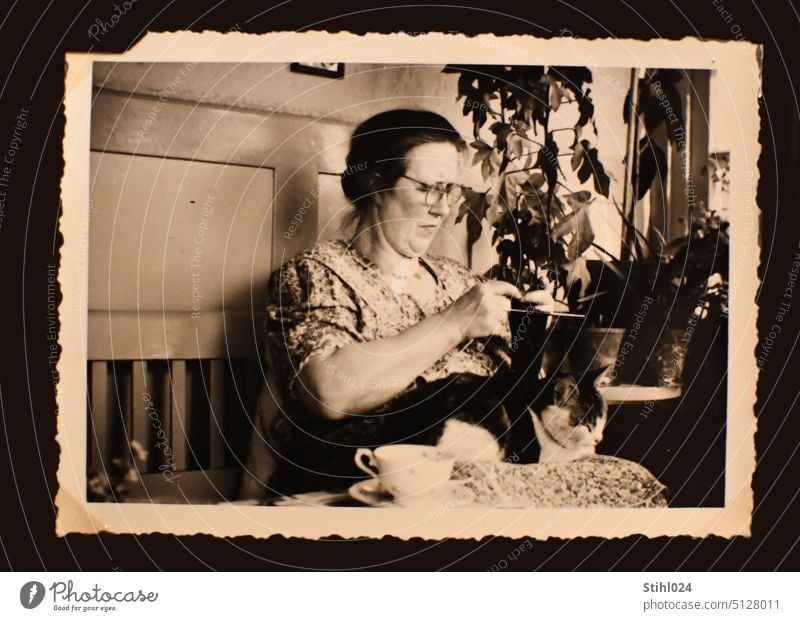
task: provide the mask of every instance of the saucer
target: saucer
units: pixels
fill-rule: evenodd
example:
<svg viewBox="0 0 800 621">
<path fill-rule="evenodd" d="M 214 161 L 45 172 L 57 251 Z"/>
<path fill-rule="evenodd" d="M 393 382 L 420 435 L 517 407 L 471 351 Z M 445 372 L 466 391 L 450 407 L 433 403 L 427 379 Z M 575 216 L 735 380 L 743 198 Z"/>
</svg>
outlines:
<svg viewBox="0 0 800 621">
<path fill-rule="evenodd" d="M 387 492 L 383 488 L 378 480 L 373 478 L 360 481 L 352 485 L 348 491 L 351 497 L 369 506 L 383 506 L 393 504 L 395 499 Z"/>
<path fill-rule="evenodd" d="M 440 505 L 445 508 L 461 506 L 472 503 L 475 495 L 471 494 L 469 488 L 465 487 L 461 481 L 448 481 L 440 487 L 430 491 L 397 501 L 383 488 L 378 479 L 374 478 L 361 481 L 351 486 L 348 491 L 351 497 L 369 506 L 378 507 L 394 506 L 403 508 L 424 506 L 429 508 L 433 506 Z"/>
</svg>

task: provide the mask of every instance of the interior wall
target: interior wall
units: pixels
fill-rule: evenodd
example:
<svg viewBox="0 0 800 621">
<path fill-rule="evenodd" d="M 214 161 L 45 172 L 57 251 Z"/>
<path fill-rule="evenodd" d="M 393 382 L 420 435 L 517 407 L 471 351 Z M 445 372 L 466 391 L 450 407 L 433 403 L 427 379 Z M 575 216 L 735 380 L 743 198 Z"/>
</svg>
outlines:
<svg viewBox="0 0 800 621">
<path fill-rule="evenodd" d="M 414 65 L 346 64 L 344 79 L 335 79 L 293 72 L 286 64 L 208 63 L 191 64 L 171 63 L 95 63 L 94 84 L 99 88 L 143 95 L 164 96 L 203 104 L 331 120 L 353 125 L 380 111 L 403 106 L 425 107 L 445 115 L 461 130 L 468 132 L 471 126 L 467 121 L 459 123 L 460 107 L 455 105 L 457 75 L 441 73 L 442 65 Z"/>
<path fill-rule="evenodd" d="M 307 227 L 313 222 L 320 239 L 343 236 L 338 227 L 346 218 L 349 207 L 334 176 L 343 169 L 349 134 L 357 123 L 378 112 L 401 106 L 429 108 L 446 116 L 468 141 L 473 139 L 470 119 L 462 115 L 461 104 L 456 102 L 458 75 L 441 73 L 442 65 L 413 65 L 347 64 L 343 80 L 293 72 L 286 64 L 208 63 L 95 63 L 94 82 L 99 98 L 115 96 L 124 101 L 112 111 L 99 106 L 93 125 L 127 145 L 127 153 L 141 148 L 142 141 L 137 134 L 145 125 L 145 142 L 167 131 L 172 141 L 185 142 L 187 135 L 201 150 L 187 155 L 208 161 L 239 163 L 244 159 L 257 165 L 275 157 L 281 147 L 266 135 L 249 136 L 239 131 L 233 136 L 210 127 L 181 119 L 188 107 L 215 110 L 218 115 L 250 116 L 274 123 L 289 119 L 301 130 L 285 139 L 303 142 L 298 148 L 307 152 L 309 159 L 325 160 L 305 178 L 307 186 L 299 182 L 287 187 L 275 178 L 275 196 L 284 195 L 283 207 L 270 205 L 291 213 L 274 213 L 273 258 L 285 258 L 299 251 L 301 244 L 312 245 L 317 239 L 308 235 L 289 239 L 280 236 L 300 210 Z M 587 137 L 599 148 L 601 160 L 612 177 L 612 195 L 621 203 L 625 133 L 621 110 L 630 77 L 627 69 L 593 68 L 592 96 L 595 100 L 597 133 Z M 613 250 L 619 246 L 620 222 L 612 201 L 599 196 L 589 212 L 598 243 Z M 432 244 L 431 251 L 469 264 L 465 225 L 454 225 L 455 212 Z M 125 99 L 148 102 L 150 125 L 146 117 L 137 124 L 119 123 L 126 113 Z M 486 235 L 472 256 L 472 268 L 481 272 L 495 260 Z M 561 108 L 566 123 L 575 122 L 569 105 Z M 480 174 L 466 172 L 476 187 L 480 186 Z M 93 148 L 103 151 L 107 147 L 93 135 Z M 304 132 L 304 128 L 325 127 L 327 132 Z M 591 181 L 582 186 L 572 179 L 573 188 L 591 188 Z M 310 210 L 300 208 L 310 203 Z"/>
<path fill-rule="evenodd" d="M 89 306 L 96 310 L 126 310 L 159 311 L 249 309 L 253 280 L 260 281 L 267 279 L 271 246 L 271 228 L 262 226 L 264 212 L 274 188 L 273 170 L 268 169 L 113 153 L 93 153 L 91 158 L 93 205 L 89 247 L 92 266 Z"/>
<path fill-rule="evenodd" d="M 289 140 L 301 141 L 309 159 L 324 159 L 325 165 L 319 168 L 318 187 L 310 186 L 294 194 L 292 213 L 303 210 L 303 220 L 319 220 L 321 239 L 346 236 L 347 231 L 338 230 L 351 208 L 334 176 L 344 170 L 348 138 L 356 124 L 381 111 L 404 106 L 432 109 L 448 117 L 461 132 L 470 132 L 471 126 L 455 103 L 457 76 L 441 73 L 442 66 L 347 65 L 344 79 L 335 79 L 293 72 L 284 64 L 180 63 L 96 63 L 94 74 L 94 85 L 98 93 L 152 100 L 154 109 L 152 127 L 147 127 L 147 133 L 166 131 L 174 132 L 171 126 L 183 125 L 182 135 L 208 131 L 208 127 L 186 126 L 179 118 L 165 119 L 169 103 L 184 102 L 192 106 L 214 108 L 223 113 L 253 114 L 272 121 L 291 118 L 310 129 L 319 125 L 331 130 L 321 139 L 309 135 L 320 132 L 301 131 Z M 432 244 L 430 251 L 468 263 L 465 226 L 454 224 L 454 212 Z M 239 143 L 218 154 L 214 152 L 218 140 L 227 140 L 224 135 L 204 142 L 204 158 L 224 162 L 237 159 L 242 149 L 258 149 L 259 145 L 249 137 L 238 136 Z M 287 258 L 298 251 L 298 243 L 283 244 L 287 237 L 274 237 L 275 249 L 274 256 Z M 275 142 L 266 140 L 261 147 L 263 160 L 275 154 Z M 135 148 L 138 142 L 136 134 L 141 128 L 127 127 L 129 148 Z M 291 223 L 292 217 L 276 212 L 274 221 Z M 105 125 L 114 125 L 118 118 L 106 119 Z M 94 140 L 92 144 L 101 150 L 105 147 Z M 288 192 L 278 184 L 276 192 Z M 308 238 L 308 246 L 318 240 Z"/>
</svg>

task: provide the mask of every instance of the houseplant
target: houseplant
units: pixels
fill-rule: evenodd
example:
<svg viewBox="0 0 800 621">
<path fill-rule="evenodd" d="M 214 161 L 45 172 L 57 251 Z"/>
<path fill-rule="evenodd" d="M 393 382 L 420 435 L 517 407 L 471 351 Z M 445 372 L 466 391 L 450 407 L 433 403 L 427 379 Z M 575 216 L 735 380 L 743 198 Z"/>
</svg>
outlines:
<svg viewBox="0 0 800 621">
<path fill-rule="evenodd" d="M 643 78 L 634 77 L 623 107 L 623 116 L 628 126 L 630 142 L 636 146 L 628 154 L 624 204 L 620 211 L 623 224 L 622 260 L 608 257 L 606 263 L 624 284 L 624 291 L 617 296 L 619 308 L 647 310 L 632 319 L 623 312 L 621 320 L 630 330 L 611 376 L 622 382 L 664 385 L 680 385 L 685 354 L 697 324 L 709 315 L 723 318 L 727 314 L 729 225 L 700 200 L 691 200 L 689 191 L 701 180 L 689 179 L 686 185 L 688 218 L 681 220 L 684 229 L 667 240 L 658 227 L 650 227 L 649 235 L 634 225 L 637 202 L 657 187 L 664 187 L 668 169 L 665 140 L 681 153 L 687 148 L 682 101 L 679 90 L 685 74 L 669 69 L 646 70 Z M 661 186 L 653 186 L 660 176 Z"/>
<path fill-rule="evenodd" d="M 474 142 L 470 144 L 475 150 L 472 165 L 479 165 L 488 189 L 484 191 L 467 190 L 456 221 L 467 220 L 468 242 L 472 246 L 482 234 L 484 220 L 492 227 L 492 240 L 499 258 L 490 272 L 491 276 L 513 283 L 525 291 L 540 285 L 541 281 L 553 282 L 554 293 L 564 296 L 574 287 L 587 288 L 589 279 L 584 252 L 594 244 L 594 235 L 588 218 L 588 209 L 593 199 L 592 192 L 584 189 L 576 191 L 568 187 L 562 163 L 567 161 L 582 185 L 592 179 L 595 192 L 608 197 L 610 180 L 589 138 L 590 126 L 594 124 L 594 104 L 591 98 L 591 71 L 584 67 L 447 65 L 443 72 L 458 73 L 458 100 L 463 99 L 463 114 L 472 116 Z M 554 113 L 569 106 L 575 109 L 574 123 L 555 123 Z M 487 140 L 486 125 L 491 138 Z"/>
<path fill-rule="evenodd" d="M 473 124 L 473 166 L 479 166 L 487 191 L 467 190 L 456 221 L 466 219 L 468 243 L 471 247 L 483 233 L 484 221 L 489 224 L 497 259 L 487 276 L 511 282 L 524 291 L 539 287 L 550 287 L 554 298 L 563 300 L 570 311 L 580 313 L 588 299 L 586 295 L 591 279 L 585 255 L 588 249 L 597 246 L 588 211 L 597 194 L 609 197 L 610 179 L 591 140 L 597 135 L 591 91 L 592 73 L 587 67 L 508 66 L 446 66 L 443 72 L 458 73 L 458 100 L 463 99 L 463 115 L 470 116 Z M 536 349 L 534 367 L 541 361 L 543 340 L 569 345 L 575 359 L 596 360 L 599 347 L 609 352 L 599 358 L 612 362 L 624 331 L 581 329 L 568 319 L 560 319 L 557 327 L 566 333 L 562 338 L 544 339 L 545 319 L 538 317 L 524 342 Z M 511 315 L 512 334 L 519 335 L 523 318 L 518 314 Z M 590 358 L 579 353 L 579 335 L 589 343 Z M 580 187 L 571 187 L 564 169 L 568 166 Z"/>
<path fill-rule="evenodd" d="M 585 322 L 558 321 L 559 341 L 568 346 L 574 369 L 618 363 L 617 353 L 643 300 L 650 300 L 648 319 L 624 375 L 627 381 L 657 382 L 665 377 L 662 362 L 682 361 L 676 336 L 692 322 L 698 307 L 725 306 L 727 298 L 727 225 L 703 205 L 694 205 L 687 232 L 669 242 L 655 230 L 650 238 L 634 226 L 636 203 L 646 195 L 658 177 L 665 178 L 668 166 L 666 153 L 655 137 L 660 130 L 677 149 L 685 148 L 683 113 L 678 86 L 684 75 L 674 70 L 648 70 L 642 79 L 635 78 L 623 105 L 623 115 L 630 129 L 622 207 L 615 202 L 623 223 L 621 259 L 595 243 L 587 211 L 597 194 L 609 197 L 610 178 L 589 138 L 594 127 L 594 104 L 591 97 L 592 72 L 586 67 L 449 66 L 443 71 L 458 74 L 458 100 L 463 99 L 462 114 L 472 116 L 474 160 L 489 188 L 483 192 L 467 190 L 456 221 L 466 220 L 470 246 L 483 234 L 483 221 L 489 222 L 498 259 L 488 275 L 513 283 L 524 291 L 551 282 L 554 297 L 565 300 L 571 311 L 588 314 Z M 593 278 L 585 253 L 592 247 L 600 252 L 605 279 Z M 592 183 L 594 190 L 569 188 L 564 171 L 567 159 L 581 186 Z M 555 113 L 570 108 L 575 122 L 555 124 Z M 616 295 L 609 295 L 608 283 L 616 280 Z M 680 381 L 680 370 L 673 371 L 672 381 Z M 709 287 L 709 279 L 717 278 L 715 286 Z"/>
</svg>

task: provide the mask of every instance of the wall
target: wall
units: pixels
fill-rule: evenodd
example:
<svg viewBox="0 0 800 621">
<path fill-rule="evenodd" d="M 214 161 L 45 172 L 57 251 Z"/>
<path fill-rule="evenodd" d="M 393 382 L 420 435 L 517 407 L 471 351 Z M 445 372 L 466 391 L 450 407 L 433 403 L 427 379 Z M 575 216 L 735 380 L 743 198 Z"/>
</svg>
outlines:
<svg viewBox="0 0 800 621">
<path fill-rule="evenodd" d="M 246 109 L 266 113 L 277 113 L 333 120 L 348 124 L 355 124 L 380 111 L 401 106 L 425 107 L 444 114 L 456 124 L 459 120 L 455 103 L 456 75 L 441 73 L 442 66 L 400 66 L 369 64 L 347 64 L 344 79 L 334 79 L 292 72 L 286 64 L 253 64 L 201 63 L 193 66 L 177 63 L 99 63 L 95 65 L 94 80 L 95 87 L 144 95 L 168 94 L 172 98 L 199 102 L 203 104 Z M 458 129 L 468 131 L 471 125 L 463 121 Z M 168 86 L 178 80 L 174 93 Z"/>
<path fill-rule="evenodd" d="M 292 72 L 286 64 L 170 63 L 96 63 L 94 73 L 94 86 L 101 93 L 118 93 L 156 101 L 184 102 L 225 111 L 254 113 L 270 119 L 303 118 L 308 125 L 340 126 L 343 130 L 336 143 L 308 140 L 305 146 L 309 157 L 327 150 L 334 163 L 318 173 L 330 175 L 343 171 L 347 137 L 357 123 L 380 111 L 403 106 L 428 108 L 447 116 L 461 132 L 471 132 L 471 124 L 460 113 L 460 106 L 455 105 L 456 75 L 441 73 L 442 66 L 347 65 L 345 78 L 340 80 Z M 298 205 L 313 194 L 315 212 L 319 201 L 319 217 L 332 219 L 335 225 L 342 220 L 348 207 L 346 200 L 336 184 L 329 183 L 330 179 L 323 177 L 319 189 L 309 188 L 297 194 Z M 468 263 L 465 225 L 455 226 L 453 213 L 431 247 L 431 251 Z M 324 238 L 341 236 L 320 223 Z M 208 131 L 201 127 L 186 127 L 184 131 Z M 264 144 L 265 158 L 271 145 Z M 276 214 L 276 222 L 282 219 L 282 214 Z"/>
<path fill-rule="evenodd" d="M 306 119 L 308 124 L 340 125 L 346 136 L 355 124 L 380 111 L 401 106 L 429 108 L 446 116 L 469 142 L 472 138 L 472 124 L 461 112 L 461 104 L 456 102 L 457 75 L 441 73 L 442 66 L 359 64 L 346 66 L 345 79 L 334 79 L 292 72 L 285 64 L 182 63 L 97 63 L 94 74 L 95 87 L 105 92 L 118 92 L 156 100 L 184 101 L 194 105 L 214 107 L 222 111 L 245 111 L 270 118 L 291 116 Z M 598 147 L 602 161 L 612 178 L 612 196 L 621 204 L 624 174 L 625 128 L 622 119 L 622 106 L 627 90 L 630 72 L 623 68 L 594 68 L 592 92 L 596 108 L 597 135 L 586 136 Z M 599 196 L 591 209 L 590 215 L 598 243 L 613 251 L 619 248 L 620 221 L 612 201 Z M 448 225 L 434 242 L 431 251 L 468 262 L 465 228 L 453 224 L 454 213 Z M 319 186 L 319 215 L 339 223 L 347 202 L 334 182 Z M 495 259 L 486 237 L 477 247 L 472 267 L 478 271 L 486 269 Z M 309 152 L 330 149 L 336 152 L 332 159 L 342 164 L 347 144 L 308 144 Z M 570 105 L 564 105 L 560 113 L 570 125 L 576 117 Z M 585 187 L 591 189 L 591 181 L 581 187 L 566 165 L 565 170 L 573 188 Z M 465 174 L 476 188 L 480 186 L 480 175 L 474 172 Z M 339 170 L 319 170 L 330 175 Z M 328 226 L 324 237 L 332 236 Z M 570 132 L 562 132 L 566 140 Z"/>
</svg>

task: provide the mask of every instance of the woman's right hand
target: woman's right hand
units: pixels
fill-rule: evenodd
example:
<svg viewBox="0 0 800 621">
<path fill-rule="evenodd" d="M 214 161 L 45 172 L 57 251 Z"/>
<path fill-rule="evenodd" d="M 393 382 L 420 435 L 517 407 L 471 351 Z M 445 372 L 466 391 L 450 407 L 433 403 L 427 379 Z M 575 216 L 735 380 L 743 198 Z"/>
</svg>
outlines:
<svg viewBox="0 0 800 621">
<path fill-rule="evenodd" d="M 451 305 L 447 312 L 448 317 L 458 326 L 463 339 L 479 338 L 502 334 L 507 329 L 508 321 L 508 313 L 511 307 L 511 298 L 519 299 L 521 295 L 518 289 L 512 284 L 497 280 L 490 280 L 475 285 Z"/>
</svg>

